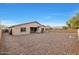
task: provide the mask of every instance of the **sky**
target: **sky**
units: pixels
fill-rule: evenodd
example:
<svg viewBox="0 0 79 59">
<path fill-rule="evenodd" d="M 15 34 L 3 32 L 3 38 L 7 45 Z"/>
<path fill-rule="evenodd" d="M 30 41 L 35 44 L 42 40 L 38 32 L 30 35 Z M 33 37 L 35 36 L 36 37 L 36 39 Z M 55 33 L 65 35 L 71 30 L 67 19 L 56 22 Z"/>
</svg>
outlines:
<svg viewBox="0 0 79 59">
<path fill-rule="evenodd" d="M 79 13 L 79 4 L 75 3 L 77 4 L 73 3 L 75 4 L 63 3 L 23 3 L 25 4 L 19 3 L 20 4 L 16 3 L 18 4 L 12 3 L 7 3 L 3 4 L 0 4 L 0 23 L 5 25 L 10 26 L 18 24 L 30 22 L 34 21 L 38 21 L 40 23 L 45 25 L 56 26 L 64 26 L 69 19 L 71 19 L 71 17 L 73 17 L 78 11 Z"/>
</svg>

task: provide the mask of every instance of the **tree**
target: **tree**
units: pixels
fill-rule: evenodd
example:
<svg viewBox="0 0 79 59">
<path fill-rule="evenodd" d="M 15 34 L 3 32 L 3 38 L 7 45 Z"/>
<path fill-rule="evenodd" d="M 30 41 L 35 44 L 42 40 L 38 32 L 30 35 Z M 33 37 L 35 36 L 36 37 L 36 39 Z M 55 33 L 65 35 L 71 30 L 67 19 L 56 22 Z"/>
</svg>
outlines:
<svg viewBox="0 0 79 59">
<path fill-rule="evenodd" d="M 8 26 L 2 25 L 0 25 L 0 29 L 6 28 Z"/>
<path fill-rule="evenodd" d="M 67 25 L 69 28 L 78 29 L 79 27 L 79 13 L 77 13 L 76 16 L 72 17 L 71 19 L 67 21 Z"/>
<path fill-rule="evenodd" d="M 69 28 L 67 26 L 63 26 L 63 30 L 64 28 L 65 30 Z"/>
<path fill-rule="evenodd" d="M 47 25 L 46 28 L 46 30 L 52 30 L 53 28 L 51 26 Z"/>
</svg>

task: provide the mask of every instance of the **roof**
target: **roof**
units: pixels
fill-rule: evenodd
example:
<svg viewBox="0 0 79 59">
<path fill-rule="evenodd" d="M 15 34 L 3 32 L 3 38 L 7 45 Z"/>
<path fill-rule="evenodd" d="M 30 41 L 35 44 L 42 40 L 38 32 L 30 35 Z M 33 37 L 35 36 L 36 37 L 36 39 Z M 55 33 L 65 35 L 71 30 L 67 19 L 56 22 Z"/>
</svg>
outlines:
<svg viewBox="0 0 79 59">
<path fill-rule="evenodd" d="M 39 23 L 37 24 L 41 25 L 39 22 L 35 21 L 31 22 L 20 24 L 11 26 L 8 28 L 12 28 L 17 26 L 29 24 L 34 23 Z"/>
</svg>

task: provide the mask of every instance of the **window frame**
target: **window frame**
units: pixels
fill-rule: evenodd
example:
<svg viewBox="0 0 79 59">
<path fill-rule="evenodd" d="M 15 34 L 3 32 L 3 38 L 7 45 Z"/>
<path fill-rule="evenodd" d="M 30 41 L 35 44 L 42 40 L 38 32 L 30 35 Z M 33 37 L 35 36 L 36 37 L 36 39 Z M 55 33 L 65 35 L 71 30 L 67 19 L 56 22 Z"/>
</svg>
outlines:
<svg viewBox="0 0 79 59">
<path fill-rule="evenodd" d="M 21 27 L 20 30 L 20 32 L 26 32 L 26 27 Z"/>
</svg>

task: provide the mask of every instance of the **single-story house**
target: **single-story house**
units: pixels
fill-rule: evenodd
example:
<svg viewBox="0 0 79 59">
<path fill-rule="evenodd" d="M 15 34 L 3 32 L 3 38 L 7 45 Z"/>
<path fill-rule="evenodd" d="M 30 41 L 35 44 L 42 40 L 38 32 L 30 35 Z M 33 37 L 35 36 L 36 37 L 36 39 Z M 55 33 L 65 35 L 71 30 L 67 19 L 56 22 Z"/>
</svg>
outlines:
<svg viewBox="0 0 79 59">
<path fill-rule="evenodd" d="M 40 24 L 39 22 L 35 21 L 31 22 L 22 24 L 15 25 L 8 28 L 8 33 L 12 35 L 19 35 L 23 34 L 36 33 L 40 33 L 41 31 L 41 33 L 45 31 L 45 26 Z M 6 29 L 6 31 L 7 31 L 7 30 Z"/>
</svg>

